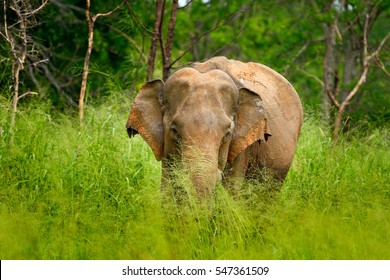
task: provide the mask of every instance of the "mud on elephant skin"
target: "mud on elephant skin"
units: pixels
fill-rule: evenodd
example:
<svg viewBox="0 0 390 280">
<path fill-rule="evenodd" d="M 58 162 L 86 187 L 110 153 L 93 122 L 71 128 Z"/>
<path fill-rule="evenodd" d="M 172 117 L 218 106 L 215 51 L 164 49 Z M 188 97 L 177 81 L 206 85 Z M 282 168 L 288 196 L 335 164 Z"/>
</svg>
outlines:
<svg viewBox="0 0 390 280">
<path fill-rule="evenodd" d="M 163 160 L 163 178 L 169 175 L 169 166 L 173 160 L 178 159 L 184 163 L 184 167 L 191 175 L 196 191 L 200 195 L 211 194 L 222 172 L 227 182 L 240 178 L 253 177 L 265 167 L 277 178 L 283 180 L 287 174 L 292 161 L 303 118 L 302 106 L 298 95 L 290 83 L 282 76 L 266 66 L 253 62 L 246 63 L 221 57 L 215 57 L 202 63 L 195 63 L 190 67 L 179 70 L 169 77 L 165 84 L 162 80 L 150 81 L 141 88 L 133 103 L 126 126 L 129 137 L 139 133 L 151 148 L 157 160 Z"/>
</svg>

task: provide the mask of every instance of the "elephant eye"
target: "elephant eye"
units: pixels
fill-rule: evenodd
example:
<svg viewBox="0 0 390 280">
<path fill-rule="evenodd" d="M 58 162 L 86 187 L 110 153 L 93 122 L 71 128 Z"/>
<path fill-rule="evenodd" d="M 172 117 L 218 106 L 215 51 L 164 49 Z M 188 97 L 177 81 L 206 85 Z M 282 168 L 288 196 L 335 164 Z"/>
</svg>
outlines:
<svg viewBox="0 0 390 280">
<path fill-rule="evenodd" d="M 229 131 L 226 132 L 224 136 L 222 141 L 225 142 L 229 141 L 231 137 L 232 133 L 230 129 Z"/>
<path fill-rule="evenodd" d="M 176 140 L 179 140 L 180 139 L 180 135 L 176 127 L 177 126 L 171 126 L 170 131 L 170 137 Z"/>
</svg>

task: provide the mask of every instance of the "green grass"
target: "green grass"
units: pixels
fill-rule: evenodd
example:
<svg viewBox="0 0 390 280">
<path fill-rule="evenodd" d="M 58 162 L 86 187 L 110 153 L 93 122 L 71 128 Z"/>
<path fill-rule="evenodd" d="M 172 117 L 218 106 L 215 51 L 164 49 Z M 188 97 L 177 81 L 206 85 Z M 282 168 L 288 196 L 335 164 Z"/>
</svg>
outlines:
<svg viewBox="0 0 390 280">
<path fill-rule="evenodd" d="M 43 103 L 22 107 L 18 115 L 14 147 L 7 145 L 9 115 L 4 101 L 0 111 L 0 259 L 390 259 L 390 128 L 374 128 L 345 137 L 338 145 L 334 147 L 313 114 L 306 117 L 292 168 L 280 192 L 274 195 L 267 191 L 267 186 L 250 182 L 245 184 L 235 197 L 228 195 L 222 186 L 218 186 L 215 197 L 212 202 L 200 203 L 191 197 L 180 204 L 162 202 L 160 190 L 160 163 L 156 161 L 150 149 L 139 136 L 129 140 L 124 129 L 128 112 L 125 98 L 104 102 L 97 108 L 87 107 L 85 128 L 80 132 L 76 118 L 53 112 Z"/>
</svg>

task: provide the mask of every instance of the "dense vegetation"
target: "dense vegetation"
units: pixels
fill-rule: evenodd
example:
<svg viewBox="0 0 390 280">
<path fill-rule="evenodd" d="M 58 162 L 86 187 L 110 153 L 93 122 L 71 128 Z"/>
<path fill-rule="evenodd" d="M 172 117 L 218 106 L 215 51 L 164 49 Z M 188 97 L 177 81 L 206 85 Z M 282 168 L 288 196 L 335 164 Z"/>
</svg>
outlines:
<svg viewBox="0 0 390 280">
<path fill-rule="evenodd" d="M 378 63 L 372 61 L 366 81 L 350 104 L 343 120 L 343 133 L 337 142 L 332 141 L 331 126 L 323 117 L 324 58 L 327 49 L 324 31 L 336 16 L 336 9 L 328 9 L 327 1 L 195 1 L 178 12 L 172 58 L 177 58 L 193 43 L 192 48 L 175 64 L 174 68 L 215 55 L 224 55 L 236 59 L 263 63 L 284 74 L 292 83 L 300 95 L 305 108 L 305 118 L 292 168 L 280 192 L 275 193 L 268 190 L 272 183 L 246 182 L 235 195 L 229 195 L 220 184 L 212 201 L 206 204 L 188 196 L 185 204 L 162 203 L 160 188 L 160 163 L 156 161 L 150 149 L 139 136 L 129 141 L 124 128 L 132 98 L 145 79 L 148 54 L 154 21 L 155 1 L 129 1 L 131 10 L 125 5 L 110 16 L 99 18 L 96 22 L 87 93 L 84 126 L 79 126 L 76 109 L 87 42 L 87 29 L 84 12 L 85 0 L 52 1 L 36 17 L 40 25 L 30 29 L 39 57 L 27 61 L 20 78 L 20 94 L 30 90 L 39 94 L 20 98 L 11 144 L 10 131 L 12 94 L 12 53 L 2 36 L 0 40 L 0 259 L 389 259 L 390 233 L 390 129 L 389 125 L 390 107 L 388 68 L 390 56 L 388 41 L 382 48 Z M 378 10 L 369 32 L 369 52 L 374 51 L 389 30 L 389 4 L 385 1 L 334 1 L 347 4 L 339 19 L 338 51 L 348 50 L 352 38 L 361 37 L 365 14 L 370 6 Z M 337 53 L 340 96 L 353 88 L 363 67 L 361 58 L 356 58 L 356 73 L 343 81 L 347 52 Z M 91 13 L 106 13 L 122 1 L 92 1 Z M 161 59 L 157 58 L 154 77 L 162 77 Z M 167 0 L 165 17 L 169 18 L 171 2 Z M 35 64 L 41 58 L 49 58 L 44 64 Z M 169 25 L 165 20 L 163 31 Z"/>
<path fill-rule="evenodd" d="M 162 207 L 159 187 L 160 165 L 142 139 L 138 137 L 130 141 L 123 129 L 123 121 L 128 113 L 122 99 L 118 98 L 86 111 L 86 127 L 80 133 L 76 118 L 53 112 L 48 105 L 35 104 L 25 108 L 21 114 L 14 147 L 8 147 L 2 138 L 0 154 L 0 258 L 5 259 L 259 259 L 389 259 L 390 229 L 390 192 L 388 176 L 390 169 L 390 128 L 373 129 L 368 132 L 356 132 L 334 148 L 328 135 L 321 128 L 315 114 L 307 114 L 293 166 L 280 193 L 271 199 L 266 186 L 248 182 L 236 196 L 229 196 L 222 186 L 218 187 L 211 213 L 208 207 L 189 198 L 188 204 L 179 206 L 172 203 L 169 207 Z M 7 116 L 2 109 L 0 119 L 2 124 L 6 122 Z"/>
</svg>

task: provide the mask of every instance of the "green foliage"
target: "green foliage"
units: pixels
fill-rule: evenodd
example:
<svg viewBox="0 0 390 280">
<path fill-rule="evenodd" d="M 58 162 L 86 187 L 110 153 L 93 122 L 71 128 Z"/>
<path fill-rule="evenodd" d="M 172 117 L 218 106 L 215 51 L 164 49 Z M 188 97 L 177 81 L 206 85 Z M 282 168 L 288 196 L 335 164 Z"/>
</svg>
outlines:
<svg viewBox="0 0 390 280">
<path fill-rule="evenodd" d="M 53 111 L 51 106 L 36 102 L 24 107 L 19 113 L 14 147 L 8 147 L 6 131 L 0 135 L 0 244 L 0 259 L 388 259 L 390 220 L 389 151 L 390 127 L 366 129 L 364 133 L 353 131 L 338 146 L 333 145 L 314 114 L 307 114 L 292 168 L 280 192 L 270 192 L 270 184 L 245 183 L 240 191 L 230 196 L 220 184 L 214 198 L 203 203 L 190 194 L 181 202 L 163 201 L 160 190 L 160 163 L 156 161 L 150 149 L 139 136 L 129 140 L 124 129 L 128 111 L 126 98 L 117 94 L 99 106 L 87 108 L 84 128 L 81 132 L 76 119 Z M 6 110 L 0 110 L 0 126 L 5 128 L 8 118 Z"/>
<path fill-rule="evenodd" d="M 9 51 L 1 44 L 0 73 L 0 259 L 389 259 L 390 199 L 389 173 L 390 144 L 388 79 L 379 68 L 371 67 L 367 81 L 358 97 L 351 102 L 350 122 L 344 122 L 345 134 L 337 145 L 332 144 L 327 128 L 323 128 L 316 113 L 307 113 L 292 168 L 280 192 L 269 191 L 274 182 L 262 184 L 248 182 L 231 195 L 219 184 L 212 200 L 202 202 L 195 198 L 186 174 L 177 173 L 177 179 L 185 189 L 183 201 L 161 196 L 160 185 L 161 166 L 139 135 L 129 141 L 124 128 L 130 101 L 124 97 L 144 83 L 154 12 L 155 1 L 129 1 L 133 12 L 124 7 L 111 16 L 98 18 L 95 27 L 95 44 L 91 60 L 84 128 L 80 131 L 74 112 L 61 113 L 64 98 L 54 88 L 42 68 L 34 70 L 36 81 L 26 70 L 22 76 L 22 93 L 29 89 L 39 92 L 39 96 L 22 98 L 19 110 L 14 145 L 8 146 L 10 110 L 11 65 Z M 180 55 L 201 35 L 198 43 L 175 66 L 183 65 L 215 55 L 225 55 L 231 58 L 263 63 L 284 74 L 293 84 L 305 104 L 317 110 L 321 103 L 321 83 L 323 56 L 325 51 L 322 24 L 334 20 L 335 9 L 325 12 L 326 1 L 197 1 L 178 13 L 172 60 Z M 30 32 L 51 60 L 46 65 L 63 91 L 76 101 L 87 43 L 87 30 L 83 0 L 52 1 L 42 12 L 41 25 Z M 389 29 L 389 4 L 383 0 L 379 6 L 380 14 L 370 33 L 369 43 L 376 47 Z M 121 1 L 94 1 L 91 13 L 104 13 L 115 7 Z M 388 45 L 379 56 L 386 66 L 389 61 Z M 339 19 L 345 22 L 355 18 L 349 9 Z M 348 1 L 356 9 L 365 9 L 361 1 Z M 161 61 L 156 61 L 157 73 L 161 72 Z M 169 18 L 170 8 L 168 1 L 165 18 Z"/>
<path fill-rule="evenodd" d="M 323 25 L 334 20 L 337 9 L 331 6 L 329 1 L 288 1 L 284 0 L 270 1 L 259 0 L 233 1 L 206 1 L 196 0 L 186 7 L 178 10 L 172 53 L 172 62 L 190 48 L 188 52 L 174 65 L 174 69 L 188 64 L 194 61 L 201 61 L 216 55 L 223 55 L 237 60 L 258 62 L 269 66 L 282 74 L 294 85 L 305 104 L 320 108 L 322 99 L 322 75 L 325 46 Z M 94 46 L 90 63 L 90 73 L 88 81 L 88 101 L 99 103 L 99 98 L 113 94 L 107 87 L 115 85 L 116 89 L 138 89 L 145 81 L 147 60 L 154 23 L 155 1 L 129 1 L 130 11 L 125 4 L 109 17 L 99 17 L 95 24 L 94 33 Z M 21 78 L 21 92 L 25 92 L 29 89 L 38 92 L 42 89 L 47 89 L 45 99 L 50 100 L 57 109 L 62 109 L 68 105 L 64 93 L 76 102 L 79 93 L 84 59 L 87 47 L 87 23 L 85 19 L 85 1 L 73 0 L 54 1 L 44 8 L 37 19 L 40 24 L 36 28 L 29 30 L 29 35 L 33 37 L 44 57 L 49 58 L 48 63 L 32 69 L 32 76 L 26 67 Z M 341 35 L 337 37 L 338 48 L 342 51 L 349 39 L 348 26 L 353 23 L 351 30 L 362 38 L 361 26 L 364 22 L 364 14 L 370 5 L 377 3 L 378 16 L 369 32 L 369 52 L 376 48 L 389 29 L 389 4 L 385 1 L 348 1 L 349 9 L 343 9 L 338 23 Z M 385 93 L 389 85 L 389 78 L 374 64 L 370 69 L 365 86 L 351 102 L 349 109 L 349 118 L 355 121 L 366 115 L 374 119 L 386 117 L 390 101 L 389 97 Z M 2 88 L 9 88 L 11 72 L 10 54 L 6 44 L 0 44 L 2 51 L 0 58 L 0 82 Z M 91 14 L 109 12 L 122 1 L 116 1 L 94 1 L 91 6 Z M 171 10 L 171 1 L 167 1 L 164 13 L 163 39 L 167 38 L 167 32 Z M 388 43 L 380 54 L 380 59 L 388 69 L 389 64 Z M 162 73 L 161 53 L 157 53 L 155 77 L 160 77 Z M 341 89 L 351 89 L 356 81 L 356 77 L 352 82 L 341 83 Z M 342 80 L 343 66 L 340 62 L 339 81 Z M 0 92 L 4 96 L 10 95 L 9 89 Z M 343 62 L 342 54 L 338 59 Z M 51 75 L 50 79 L 46 71 Z"/>
</svg>

